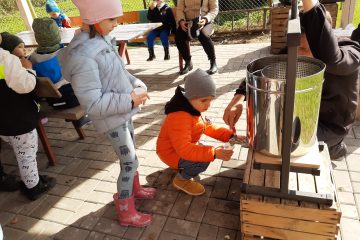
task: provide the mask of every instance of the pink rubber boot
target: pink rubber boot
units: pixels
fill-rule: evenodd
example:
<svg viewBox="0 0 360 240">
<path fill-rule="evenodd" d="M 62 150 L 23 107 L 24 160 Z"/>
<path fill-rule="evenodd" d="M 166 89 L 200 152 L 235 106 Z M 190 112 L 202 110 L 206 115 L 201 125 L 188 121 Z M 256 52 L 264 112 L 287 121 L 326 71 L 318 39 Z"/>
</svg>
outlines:
<svg viewBox="0 0 360 240">
<path fill-rule="evenodd" d="M 144 227 L 150 225 L 152 221 L 152 216 L 148 214 L 141 213 L 136 211 L 135 207 L 135 203 L 134 196 L 129 197 L 131 198 L 123 199 L 119 199 L 117 194 L 116 192 L 113 196 L 115 207 L 117 212 L 118 220 L 119 224 L 123 226 Z"/>
<path fill-rule="evenodd" d="M 140 185 L 138 170 L 135 173 L 133 185 L 133 194 L 135 198 L 145 199 L 149 199 L 154 198 L 154 197 L 156 193 L 156 189 L 154 188 L 149 187 L 145 188 Z"/>
</svg>

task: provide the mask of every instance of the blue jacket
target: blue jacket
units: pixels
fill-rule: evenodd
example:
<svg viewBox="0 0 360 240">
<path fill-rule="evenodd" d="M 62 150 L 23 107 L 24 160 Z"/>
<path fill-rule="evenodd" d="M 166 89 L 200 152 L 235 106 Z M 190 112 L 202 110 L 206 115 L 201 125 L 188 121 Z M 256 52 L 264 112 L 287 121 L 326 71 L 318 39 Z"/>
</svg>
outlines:
<svg viewBox="0 0 360 240">
<path fill-rule="evenodd" d="M 60 61 L 64 78 L 71 82 L 72 86 L 81 106 L 88 114 L 97 130 L 103 133 L 118 127 L 133 116 L 139 110 L 136 108 L 132 109 L 132 100 L 130 95 L 134 88 L 140 86 L 147 90 L 146 86 L 143 82 L 132 75 L 125 69 L 125 66 L 115 47 L 115 41 L 110 38 L 110 36 L 102 37 L 98 35 L 90 40 L 88 32 L 82 32 L 75 36 L 68 46 L 59 53 L 58 57 Z"/>
</svg>

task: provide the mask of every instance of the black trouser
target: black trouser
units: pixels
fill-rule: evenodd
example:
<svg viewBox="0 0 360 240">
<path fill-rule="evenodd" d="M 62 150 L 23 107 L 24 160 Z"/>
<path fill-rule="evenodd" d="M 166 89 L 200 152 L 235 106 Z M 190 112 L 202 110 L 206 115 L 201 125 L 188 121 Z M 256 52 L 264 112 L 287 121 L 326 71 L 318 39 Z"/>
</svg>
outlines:
<svg viewBox="0 0 360 240">
<path fill-rule="evenodd" d="M 177 46 L 179 52 L 182 56 L 185 61 L 187 61 L 191 60 L 191 57 L 190 50 L 186 42 L 190 40 L 188 36 L 188 33 L 182 30 L 181 26 L 180 25 L 176 32 L 175 37 L 176 46 Z M 206 30 L 205 28 L 212 28 L 211 23 L 210 23 L 206 25 L 205 25 L 200 34 L 198 38 L 199 41 L 203 47 L 205 52 L 207 55 L 209 60 L 213 60 L 216 58 L 215 53 L 214 45 L 210 37 L 206 35 L 202 32 L 211 32 Z"/>
</svg>

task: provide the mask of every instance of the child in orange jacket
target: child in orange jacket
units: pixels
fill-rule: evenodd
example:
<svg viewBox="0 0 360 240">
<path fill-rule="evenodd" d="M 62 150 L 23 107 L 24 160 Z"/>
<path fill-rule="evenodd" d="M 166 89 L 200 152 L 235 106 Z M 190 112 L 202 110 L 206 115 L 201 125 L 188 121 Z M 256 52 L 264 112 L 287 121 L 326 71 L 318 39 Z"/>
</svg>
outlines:
<svg viewBox="0 0 360 240">
<path fill-rule="evenodd" d="M 212 161 L 217 158 L 226 161 L 230 159 L 233 153 L 233 149 L 225 149 L 222 147 L 216 148 L 212 146 L 199 144 L 199 140 L 203 134 L 224 142 L 228 142 L 232 137 L 241 138 L 233 134 L 232 130 L 215 125 L 201 115 L 204 112 L 208 109 L 216 94 L 216 88 L 214 80 L 204 71 L 199 69 L 185 77 L 185 88 L 178 86 L 176 90 L 175 94 L 165 107 L 165 111 L 166 117 L 160 131 L 157 142 L 157 153 L 161 160 L 172 168 L 180 170 L 173 180 L 173 186 L 178 189 L 183 191 L 188 194 L 195 196 L 203 194 L 205 190 L 204 186 L 194 180 L 201 172 L 204 172 Z"/>
</svg>

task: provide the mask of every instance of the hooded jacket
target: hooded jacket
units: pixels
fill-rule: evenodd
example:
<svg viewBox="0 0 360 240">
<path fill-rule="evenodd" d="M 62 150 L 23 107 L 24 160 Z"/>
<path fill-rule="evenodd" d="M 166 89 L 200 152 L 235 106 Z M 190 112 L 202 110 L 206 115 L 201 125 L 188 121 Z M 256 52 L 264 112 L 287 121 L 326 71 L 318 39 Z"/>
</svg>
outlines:
<svg viewBox="0 0 360 240">
<path fill-rule="evenodd" d="M 64 78 L 70 82 L 79 101 L 81 106 L 89 116 L 95 127 L 99 132 L 103 133 L 118 127 L 126 121 L 130 120 L 133 115 L 138 112 L 138 108 L 132 109 L 132 105 L 131 92 L 137 87 L 141 87 L 147 90 L 146 86 L 143 82 L 132 75 L 125 69 L 125 66 L 115 47 L 115 40 L 108 36 L 104 37 L 97 35 L 90 40 L 88 32 L 79 32 L 73 39 L 67 47 L 61 50 L 58 56 L 61 65 Z"/>
<path fill-rule="evenodd" d="M 301 23 L 305 30 L 306 36 L 313 55 L 316 58 L 323 61 L 326 65 L 319 115 L 319 122 L 325 126 L 337 135 L 345 137 L 350 129 L 355 119 L 359 92 L 358 77 L 360 65 L 360 44 L 347 38 L 337 38 L 333 32 L 330 23 L 326 21 L 325 9 L 322 4 L 316 4 L 314 8 L 305 13 L 301 13 L 300 17 Z M 243 81 L 236 91 L 236 94 L 246 95 L 246 81 Z"/>
<path fill-rule="evenodd" d="M 161 31 L 165 29 L 169 31 L 171 33 L 175 33 L 176 31 L 176 25 L 175 18 L 173 14 L 172 9 L 166 4 L 165 4 L 159 9 L 160 8 L 156 7 L 153 9 L 148 9 L 147 17 L 150 22 L 162 22 L 163 25 L 155 29 L 157 31 Z"/>
<path fill-rule="evenodd" d="M 306 35 L 312 53 L 314 57 L 323 61 L 326 65 L 321 102 L 319 117 L 319 121 L 330 129 L 336 134 L 345 136 L 351 127 L 355 119 L 357 106 L 359 89 L 358 82 L 358 77 L 360 65 L 360 44 L 347 38 L 337 39 L 333 33 L 331 25 L 326 19 L 326 10 L 324 6 L 318 3 L 314 8 L 301 15 L 301 23 L 305 30 Z"/>
<path fill-rule="evenodd" d="M 163 123 L 158 137 L 156 149 L 157 153 L 161 160 L 173 169 L 178 169 L 178 163 L 180 159 L 197 162 L 210 162 L 214 160 L 215 150 L 213 146 L 202 145 L 198 143 L 199 140 L 203 134 L 216 139 L 220 141 L 225 142 L 229 140 L 233 134 L 233 131 L 216 125 L 207 120 L 202 117 L 200 112 L 193 108 L 191 104 L 183 94 L 184 89 L 178 85 L 175 94 L 165 107 L 165 113 L 167 115 Z"/>
<path fill-rule="evenodd" d="M 0 48 L 0 107 L 2 114 L 0 118 L 0 135 L 7 136 L 15 136 L 27 133 L 33 130 L 37 125 L 39 117 L 39 107 L 35 101 L 35 97 L 32 92 L 36 85 L 36 81 L 35 72 L 32 70 L 23 68 L 19 58 Z"/>
<path fill-rule="evenodd" d="M 200 12 L 201 0 L 178 0 L 177 2 L 176 19 L 177 23 L 179 23 L 181 19 L 182 20 L 189 21 L 197 17 L 199 17 Z M 218 0 L 203 0 L 202 11 L 202 17 L 206 18 L 208 22 L 212 22 L 215 18 L 217 15 L 219 11 L 219 7 Z"/>
</svg>

